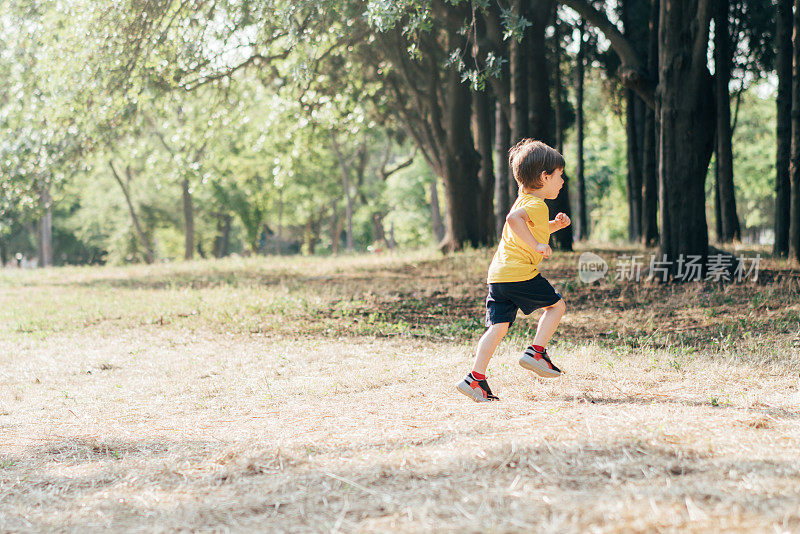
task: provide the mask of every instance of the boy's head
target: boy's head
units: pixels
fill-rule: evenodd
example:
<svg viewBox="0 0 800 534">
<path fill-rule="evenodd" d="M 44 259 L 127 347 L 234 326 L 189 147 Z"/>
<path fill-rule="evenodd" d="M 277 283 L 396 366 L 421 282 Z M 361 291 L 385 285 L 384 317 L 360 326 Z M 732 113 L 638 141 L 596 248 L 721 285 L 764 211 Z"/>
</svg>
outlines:
<svg viewBox="0 0 800 534">
<path fill-rule="evenodd" d="M 523 188 L 527 190 L 537 190 L 542 188 L 548 175 L 552 175 L 557 170 L 563 171 L 565 164 L 563 156 L 557 151 L 543 142 L 531 139 L 523 139 L 509 151 L 509 166 L 512 170 L 515 181 Z"/>
</svg>

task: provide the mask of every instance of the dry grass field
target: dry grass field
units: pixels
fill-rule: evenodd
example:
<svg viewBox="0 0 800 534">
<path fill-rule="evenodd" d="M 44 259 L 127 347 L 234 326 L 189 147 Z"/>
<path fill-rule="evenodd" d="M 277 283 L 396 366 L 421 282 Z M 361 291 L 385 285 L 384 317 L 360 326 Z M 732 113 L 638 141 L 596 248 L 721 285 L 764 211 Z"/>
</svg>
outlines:
<svg viewBox="0 0 800 534">
<path fill-rule="evenodd" d="M 259 258 L 118 268 L 74 268 L 0 272 L 0 531 L 114 532 L 118 531 L 465 532 L 800 532 L 800 283 L 797 275 L 765 260 L 758 283 L 659 285 L 607 280 L 587 286 L 576 279 L 577 255 L 557 253 L 542 269 L 565 296 L 568 311 L 549 349 L 566 376 L 556 380 L 540 380 L 517 365 L 518 354 L 531 338 L 536 317 L 518 320 L 489 367 L 489 379 L 501 402 L 477 405 L 455 391 L 454 384 L 469 370 L 482 325 L 485 271 L 492 251 L 479 250 L 443 257 L 433 252 L 338 258 Z M 623 251 L 600 252 L 611 258 Z"/>
</svg>

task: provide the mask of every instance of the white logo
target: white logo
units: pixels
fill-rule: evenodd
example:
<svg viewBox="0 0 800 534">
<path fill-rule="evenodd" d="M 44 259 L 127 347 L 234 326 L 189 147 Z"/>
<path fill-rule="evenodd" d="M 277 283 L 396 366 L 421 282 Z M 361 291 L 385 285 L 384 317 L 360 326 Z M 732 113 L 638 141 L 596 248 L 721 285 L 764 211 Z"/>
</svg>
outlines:
<svg viewBox="0 0 800 534">
<path fill-rule="evenodd" d="M 589 252 L 585 252 L 580 255 L 578 265 L 578 271 L 579 277 L 582 282 L 587 284 L 602 279 L 606 274 L 608 270 L 608 264 L 603 258 L 596 254 Z"/>
</svg>

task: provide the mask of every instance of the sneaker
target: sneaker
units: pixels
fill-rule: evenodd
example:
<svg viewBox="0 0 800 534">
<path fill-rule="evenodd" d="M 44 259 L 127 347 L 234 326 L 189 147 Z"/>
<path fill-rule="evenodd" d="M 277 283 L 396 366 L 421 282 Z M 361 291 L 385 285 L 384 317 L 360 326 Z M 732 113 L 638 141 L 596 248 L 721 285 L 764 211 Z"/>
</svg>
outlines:
<svg viewBox="0 0 800 534">
<path fill-rule="evenodd" d="M 500 399 L 497 396 L 493 394 L 486 380 L 476 380 L 471 373 L 456 385 L 457 390 L 477 402 L 481 402 L 496 401 Z"/>
<path fill-rule="evenodd" d="M 548 356 L 546 349 L 542 352 L 539 352 L 530 345 L 525 351 L 519 362 L 522 367 L 533 372 L 542 377 L 549 378 L 554 378 L 559 377 L 562 373 L 560 369 L 554 365 Z"/>
</svg>

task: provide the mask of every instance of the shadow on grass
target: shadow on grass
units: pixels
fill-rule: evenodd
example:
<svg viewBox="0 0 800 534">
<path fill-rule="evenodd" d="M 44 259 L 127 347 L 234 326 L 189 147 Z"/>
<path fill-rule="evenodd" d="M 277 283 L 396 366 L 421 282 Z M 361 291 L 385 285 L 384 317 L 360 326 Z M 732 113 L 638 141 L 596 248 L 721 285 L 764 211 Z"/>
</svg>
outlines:
<svg viewBox="0 0 800 534">
<path fill-rule="evenodd" d="M 277 443 L 268 450 L 239 449 L 236 453 L 219 455 L 224 443 L 200 456 L 190 454 L 193 443 L 168 442 L 148 457 L 148 444 L 114 443 L 114 448 L 141 452 L 138 461 L 162 462 L 161 451 L 171 453 L 171 463 L 158 470 L 148 463 L 141 467 L 102 466 L 89 476 L 69 476 L 44 473 L 15 478 L 13 468 L 0 471 L 4 487 L 0 523 L 3 530 L 213 530 L 230 528 L 284 531 L 420 530 L 517 531 L 521 528 L 578 531 L 594 528 L 628 528 L 637 520 L 640 531 L 688 527 L 713 530 L 748 526 L 747 518 L 758 521 L 762 530 L 772 525 L 800 528 L 796 490 L 800 464 L 790 459 L 728 459 L 630 441 L 599 443 L 587 441 L 533 445 L 501 444 L 485 449 L 481 455 L 460 450 L 460 437 L 442 434 L 438 449 L 426 443 L 400 442 L 388 448 L 407 451 L 402 462 L 382 455 L 362 456 L 365 450 L 386 451 L 386 443 L 327 448 L 324 452 L 310 453 L 303 447 L 283 451 Z M 30 450 L 33 456 L 60 444 L 52 444 Z"/>
<path fill-rule="evenodd" d="M 760 414 L 777 420 L 782 419 L 789 420 L 800 419 L 800 412 L 774 407 L 759 405 L 752 405 L 746 408 L 723 403 L 715 404 L 713 400 L 702 401 L 672 397 L 663 395 L 635 395 L 620 397 L 601 397 L 585 394 L 580 396 L 576 395 L 563 394 L 561 395 L 549 395 L 548 398 L 568 402 L 585 402 L 600 405 L 667 405 L 675 407 L 684 406 L 710 408 L 738 412 L 743 415 L 750 414 Z M 763 421 L 761 428 L 765 428 L 772 425 Z"/>
</svg>

